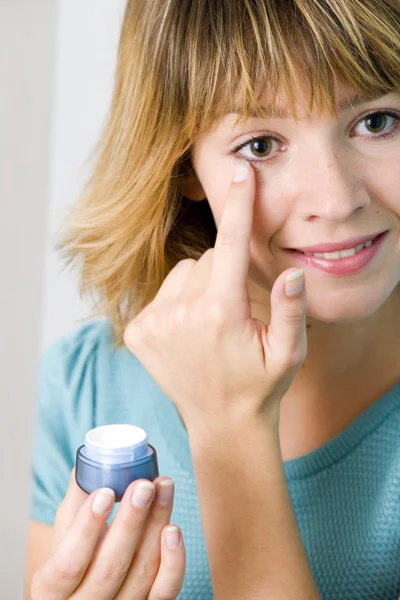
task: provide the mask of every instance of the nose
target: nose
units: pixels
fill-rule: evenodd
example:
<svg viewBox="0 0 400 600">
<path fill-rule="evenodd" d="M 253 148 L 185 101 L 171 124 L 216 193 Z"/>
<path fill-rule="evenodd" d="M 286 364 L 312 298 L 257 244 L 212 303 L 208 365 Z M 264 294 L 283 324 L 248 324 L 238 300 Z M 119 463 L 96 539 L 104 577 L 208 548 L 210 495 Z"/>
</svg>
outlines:
<svg viewBox="0 0 400 600">
<path fill-rule="evenodd" d="M 309 160 L 302 173 L 302 185 L 297 189 L 302 189 L 304 194 L 303 200 L 300 204 L 303 212 L 303 218 L 307 220 L 318 218 L 335 221 L 346 221 L 351 217 L 352 213 L 369 205 L 370 199 L 366 187 L 355 172 L 355 163 L 350 161 L 348 153 L 341 154 L 330 150 L 321 151 L 321 146 L 318 151 Z"/>
</svg>

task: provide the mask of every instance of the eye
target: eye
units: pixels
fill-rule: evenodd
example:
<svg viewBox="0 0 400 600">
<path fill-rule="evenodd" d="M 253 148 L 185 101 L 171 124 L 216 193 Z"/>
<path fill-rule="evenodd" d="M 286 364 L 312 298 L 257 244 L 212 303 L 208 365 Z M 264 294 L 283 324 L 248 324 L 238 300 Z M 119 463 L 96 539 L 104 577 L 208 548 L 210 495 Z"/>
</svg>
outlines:
<svg viewBox="0 0 400 600">
<path fill-rule="evenodd" d="M 379 141 L 394 137 L 400 127 L 400 114 L 390 111 L 382 111 L 371 113 L 367 115 L 356 124 L 359 125 L 365 124 L 369 132 L 378 135 L 370 136 L 360 136 L 366 138 L 367 141 Z M 381 132 L 385 132 L 383 134 L 379 135 Z M 386 127 L 390 125 L 389 129 Z M 356 137 L 361 137 L 357 135 Z"/>
<path fill-rule="evenodd" d="M 282 144 L 281 141 L 269 134 L 269 131 L 268 134 L 261 136 L 252 136 L 245 141 L 239 146 L 230 151 L 229 155 L 233 156 L 236 160 L 242 161 L 246 161 L 254 163 L 262 163 L 274 160 L 277 156 L 277 154 L 273 155 L 272 158 L 268 158 L 272 153 L 276 144 Z M 260 158 L 253 159 L 250 157 L 242 157 L 237 153 L 245 147 L 249 145 L 249 149 L 252 153 L 252 156 L 260 156 Z"/>
<path fill-rule="evenodd" d="M 273 136 L 272 132 L 268 132 L 261 136 L 251 136 L 241 144 L 227 154 L 231 156 L 236 160 L 254 163 L 265 163 L 274 160 L 279 154 L 277 153 L 273 154 L 275 145 L 284 144 L 280 140 Z M 369 142 L 373 141 L 378 142 L 386 139 L 393 138 L 400 129 L 400 115 L 392 111 L 384 111 L 380 110 L 369 114 L 362 118 L 355 126 L 365 124 L 368 128 L 369 132 L 377 135 L 357 135 L 352 137 L 361 137 Z M 250 156 L 242 156 L 237 153 L 244 148 L 249 145 Z M 389 124 L 392 128 L 386 128 Z M 251 158 L 257 156 L 260 158 Z"/>
</svg>

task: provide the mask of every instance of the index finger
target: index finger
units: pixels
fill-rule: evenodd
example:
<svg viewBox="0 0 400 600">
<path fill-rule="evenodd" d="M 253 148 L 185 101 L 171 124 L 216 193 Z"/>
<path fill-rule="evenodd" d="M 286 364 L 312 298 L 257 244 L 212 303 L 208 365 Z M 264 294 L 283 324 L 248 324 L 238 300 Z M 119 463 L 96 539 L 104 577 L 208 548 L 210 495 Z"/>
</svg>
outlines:
<svg viewBox="0 0 400 600">
<path fill-rule="evenodd" d="M 241 163 L 237 168 L 227 195 L 227 199 L 217 235 L 210 278 L 209 291 L 225 298 L 247 296 L 247 290 L 246 286 L 250 260 L 250 242 L 252 230 L 254 201 L 254 189 L 255 185 L 253 171 L 248 163 Z M 235 177 L 241 177 L 248 176 L 240 181 L 235 181 Z"/>
</svg>

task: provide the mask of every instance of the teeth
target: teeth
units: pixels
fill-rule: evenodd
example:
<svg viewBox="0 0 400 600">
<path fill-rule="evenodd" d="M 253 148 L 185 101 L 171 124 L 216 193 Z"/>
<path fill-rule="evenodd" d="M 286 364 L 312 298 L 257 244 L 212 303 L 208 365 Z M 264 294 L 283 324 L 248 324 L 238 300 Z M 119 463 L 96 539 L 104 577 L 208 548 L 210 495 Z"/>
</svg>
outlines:
<svg viewBox="0 0 400 600">
<path fill-rule="evenodd" d="M 330 260 L 338 260 L 345 257 L 353 256 L 364 248 L 371 246 L 372 242 L 371 240 L 364 244 L 357 246 L 353 248 L 341 251 L 338 251 L 330 253 L 305 253 L 305 255 L 318 257 Z"/>
</svg>

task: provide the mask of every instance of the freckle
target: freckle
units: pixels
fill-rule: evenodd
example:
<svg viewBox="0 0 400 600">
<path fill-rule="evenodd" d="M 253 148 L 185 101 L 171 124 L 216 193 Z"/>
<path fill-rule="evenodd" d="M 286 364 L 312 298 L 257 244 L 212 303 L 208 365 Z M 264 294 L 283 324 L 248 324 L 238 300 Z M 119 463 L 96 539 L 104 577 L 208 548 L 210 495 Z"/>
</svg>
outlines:
<svg viewBox="0 0 400 600">
<path fill-rule="evenodd" d="M 311 324 L 307 324 L 306 327 L 307 329 L 311 329 L 312 325 L 311 327 Z"/>
</svg>

